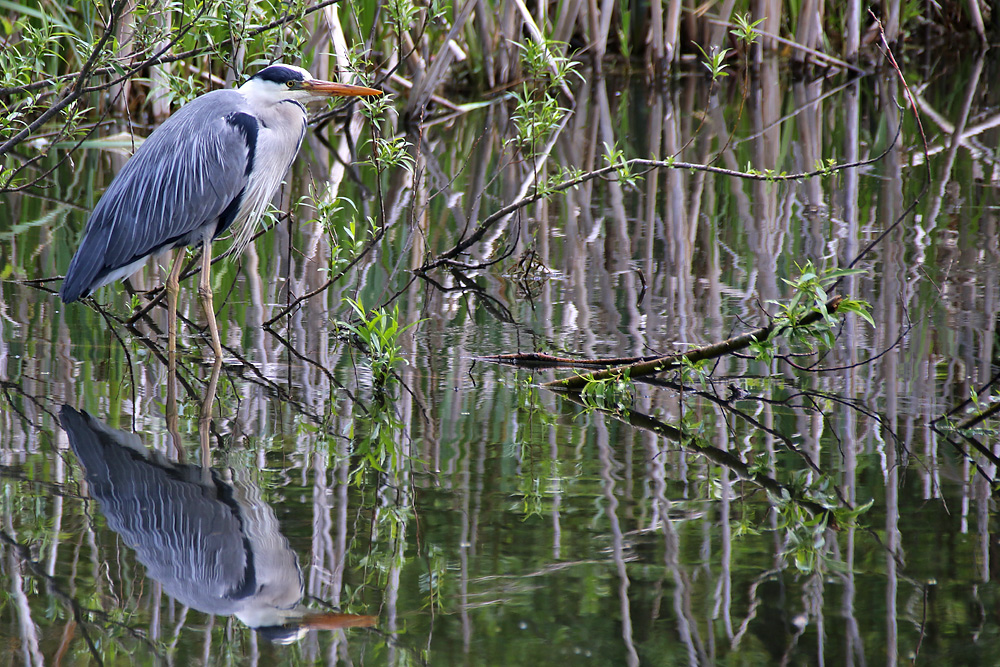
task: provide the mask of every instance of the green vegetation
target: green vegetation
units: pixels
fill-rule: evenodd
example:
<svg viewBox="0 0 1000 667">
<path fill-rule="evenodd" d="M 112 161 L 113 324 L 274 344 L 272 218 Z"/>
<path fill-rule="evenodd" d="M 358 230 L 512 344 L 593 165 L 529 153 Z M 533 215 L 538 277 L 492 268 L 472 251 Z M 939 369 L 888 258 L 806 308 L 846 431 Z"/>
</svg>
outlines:
<svg viewBox="0 0 1000 667">
<path fill-rule="evenodd" d="M 597 380 L 588 381 L 580 393 L 580 397 L 585 405 L 590 409 L 600 409 L 619 413 L 630 408 L 634 401 L 635 388 L 627 369 L 619 374 L 615 374 L 610 377 Z"/>
<path fill-rule="evenodd" d="M 837 269 L 918 195 L 912 126 L 894 143 L 894 76 L 799 78 L 757 54 L 789 48 L 795 66 L 847 70 L 849 19 L 829 2 L 806 48 L 804 3 L 787 3 L 765 18 L 738 1 L 730 17 L 682 14 L 685 3 L 429 3 L 123 3 L 113 5 L 45 0 L 3 5 L 7 57 L 0 123 L 0 205 L 13 219 L 1 230 L 4 510 L 20 548 L 11 547 L 3 619 L 9 644 L 30 611 L 47 659 L 68 641 L 71 661 L 91 658 L 64 599 L 45 590 L 44 563 L 86 608 L 78 625 L 101 639 L 98 653 L 110 663 L 150 646 L 179 663 L 205 655 L 234 665 L 260 646 L 240 623 L 180 615 L 82 494 L 87 486 L 62 445 L 53 406 L 64 400 L 142 431 L 161 454 L 196 457 L 192 441 L 175 450 L 162 432 L 157 316 L 133 330 L 117 324 L 150 298 L 108 288 L 106 310 L 68 309 L 32 282 L 64 272 L 75 235 L 130 144 L 186 98 L 235 82 L 273 58 L 302 63 L 320 77 L 351 77 L 394 93 L 355 107 L 321 109 L 264 237 L 213 275 L 229 346 L 246 356 L 225 369 L 212 426 L 212 453 L 223 475 L 249 470 L 297 552 L 310 595 L 383 618 L 377 633 L 323 634 L 279 655 L 285 663 L 318 663 L 326 649 L 333 660 L 438 662 L 463 653 L 504 665 L 548 660 L 626 665 L 630 648 L 645 662 L 815 662 L 814 644 L 880 652 L 898 626 L 901 656 L 920 653 L 924 617 L 947 619 L 934 641 L 977 633 L 977 655 L 994 655 L 996 625 L 977 611 L 998 597 L 984 555 L 991 543 L 990 441 L 996 434 L 991 360 L 969 352 L 992 349 L 996 274 L 992 189 L 981 187 L 988 170 L 960 151 L 953 183 L 940 182 L 946 216 L 921 203 L 921 222 L 860 269 Z M 543 350 L 566 355 L 663 354 L 721 343 L 718 354 L 660 356 L 647 374 L 625 365 L 590 377 L 566 402 L 543 388 L 548 371 L 512 372 L 478 355 Z M 181 430 L 195 431 L 204 382 L 196 320 L 185 323 Z M 953 80 L 972 80 L 962 71 L 919 88 L 941 118 L 980 118 L 985 112 L 956 114 Z M 975 419 L 949 415 L 941 440 L 920 420 L 954 398 L 968 395 Z M 935 169 L 959 129 L 956 122 L 936 136 Z M 951 576 L 936 601 L 914 584 Z M 917 14 L 937 11 L 912 2 L 902 6 L 902 33 Z M 900 595 L 894 618 L 878 617 L 888 592 Z M 625 68 L 650 72 L 623 86 L 613 74 Z M 968 446 L 959 456 L 944 449 L 949 437 Z M 767 330 L 723 350 L 754 325 Z M 864 66 L 880 58 L 873 47 L 858 56 Z M 877 162 L 887 146 L 895 162 Z"/>
<path fill-rule="evenodd" d="M 817 272 L 810 260 L 803 267 L 799 267 L 800 275 L 793 279 L 782 279 L 794 291 L 787 301 L 770 300 L 778 310 L 766 339 L 754 340 L 749 346 L 759 360 L 769 363 L 774 358 L 777 338 L 786 336 L 795 353 L 813 354 L 834 348 L 839 321 L 829 309 L 832 304 L 828 289 L 846 276 L 865 274 L 861 269 L 836 269 L 825 272 Z M 840 297 L 835 301 L 837 312 L 844 314 L 856 314 L 873 327 L 875 323 L 870 313 L 871 305 L 861 300 Z"/>
<path fill-rule="evenodd" d="M 784 48 L 769 37 L 780 33 L 796 50 L 797 60 L 826 67 L 859 57 L 858 37 L 869 17 L 824 12 L 807 3 L 769 3 L 770 16 L 752 16 L 749 0 L 734 3 L 727 17 L 699 12 L 690 43 L 679 33 L 680 0 L 652 8 L 615 2 L 598 5 L 577 0 L 539 4 L 534 11 L 493 1 L 476 5 L 434 1 L 426 6 L 405 0 L 380 3 L 303 0 L 253 2 L 200 0 L 194 3 L 110 0 L 43 0 L 35 5 L 12 2 L 0 9 L 0 29 L 4 41 L 0 64 L 0 192 L 45 183 L 47 178 L 28 168 L 50 151 L 61 161 L 99 128 L 102 117 L 124 118 L 141 127 L 150 116 L 161 118 L 173 107 L 223 80 L 240 80 L 264 64 L 278 60 L 299 63 L 321 75 L 331 72 L 356 76 L 368 82 L 404 83 L 405 116 L 425 118 L 435 93 L 464 88 L 476 102 L 483 91 L 513 86 L 515 142 L 530 154 L 538 148 L 566 110 L 553 91 L 569 92 L 568 84 L 583 60 L 641 59 L 657 68 L 677 64 L 688 42 L 700 52 L 713 78 L 724 77 L 734 50 L 724 47 L 722 24 L 737 39 L 745 66 L 750 48 Z M 963 28 L 973 37 L 982 30 L 983 18 L 969 13 L 975 3 L 941 2 L 922 15 L 918 3 L 894 1 L 885 9 L 902 20 L 889 22 L 887 40 L 893 43 L 913 22 L 940 22 L 952 37 Z M 376 139 L 376 155 L 401 150 L 397 137 Z M 591 46 L 581 52 L 569 42 Z M 29 151 L 17 148 L 31 142 Z"/>
<path fill-rule="evenodd" d="M 366 310 L 361 302 L 349 298 L 344 300 L 352 308 L 357 319 L 350 321 L 339 321 L 338 326 L 353 334 L 352 343 L 358 346 L 368 360 L 372 373 L 373 384 L 377 392 L 384 392 L 393 380 L 395 367 L 405 362 L 399 342 L 400 335 L 417 324 L 417 321 L 400 327 L 398 305 L 388 312 L 385 308 Z"/>
</svg>

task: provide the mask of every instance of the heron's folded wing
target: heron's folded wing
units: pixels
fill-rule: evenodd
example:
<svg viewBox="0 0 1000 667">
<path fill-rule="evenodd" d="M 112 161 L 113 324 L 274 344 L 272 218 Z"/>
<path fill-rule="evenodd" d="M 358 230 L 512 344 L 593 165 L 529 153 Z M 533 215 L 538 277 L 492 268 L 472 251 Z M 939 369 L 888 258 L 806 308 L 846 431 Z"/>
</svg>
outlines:
<svg viewBox="0 0 1000 667">
<path fill-rule="evenodd" d="M 235 91 L 217 91 L 200 97 L 185 105 L 150 136 L 115 178 L 93 211 L 82 242 L 70 265 L 62 290 L 64 300 L 70 301 L 104 283 L 102 279 L 115 271 L 167 249 L 196 241 L 206 230 L 212 234 L 222 215 L 235 213 L 246 185 L 256 139 L 256 120 L 248 113 L 242 95 Z"/>
</svg>

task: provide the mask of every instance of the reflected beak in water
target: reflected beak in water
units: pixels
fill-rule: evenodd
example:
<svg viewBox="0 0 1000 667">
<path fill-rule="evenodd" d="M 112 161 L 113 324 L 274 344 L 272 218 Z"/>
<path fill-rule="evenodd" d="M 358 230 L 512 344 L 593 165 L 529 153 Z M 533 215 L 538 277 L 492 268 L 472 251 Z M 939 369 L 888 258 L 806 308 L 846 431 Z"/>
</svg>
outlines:
<svg viewBox="0 0 1000 667">
<path fill-rule="evenodd" d="M 376 625 L 377 617 L 368 615 L 358 615 L 339 613 L 307 613 L 299 622 L 300 626 L 315 629 L 333 630 L 337 629 L 355 627 L 372 627 Z"/>
</svg>

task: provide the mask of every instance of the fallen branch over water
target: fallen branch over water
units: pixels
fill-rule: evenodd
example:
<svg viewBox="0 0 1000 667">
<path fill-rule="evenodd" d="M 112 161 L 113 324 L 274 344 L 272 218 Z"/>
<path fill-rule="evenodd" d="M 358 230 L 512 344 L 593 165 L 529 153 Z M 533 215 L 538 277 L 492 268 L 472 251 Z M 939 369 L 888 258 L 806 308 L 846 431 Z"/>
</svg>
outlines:
<svg viewBox="0 0 1000 667">
<path fill-rule="evenodd" d="M 547 388 L 568 391 L 581 391 L 588 383 L 616 378 L 626 375 L 633 380 L 638 378 L 657 374 L 666 370 L 679 367 L 685 360 L 690 363 L 696 363 L 703 360 L 717 358 L 749 347 L 754 343 L 766 341 L 775 330 L 791 325 L 786 321 L 782 320 L 729 339 L 682 353 L 678 353 L 589 373 L 580 374 L 558 380 L 548 382 L 541 385 Z M 824 318 L 826 314 L 815 308 L 799 320 L 796 325 L 807 326 Z M 834 296 L 825 303 L 827 313 L 834 313 L 844 299 L 840 296 Z"/>
<path fill-rule="evenodd" d="M 640 357 L 626 357 L 589 359 L 585 358 L 561 357 L 544 353 L 528 352 L 475 357 L 479 361 L 519 367 L 545 368 L 566 367 L 600 367 L 619 366 L 662 358 L 662 355 L 652 355 Z"/>
</svg>

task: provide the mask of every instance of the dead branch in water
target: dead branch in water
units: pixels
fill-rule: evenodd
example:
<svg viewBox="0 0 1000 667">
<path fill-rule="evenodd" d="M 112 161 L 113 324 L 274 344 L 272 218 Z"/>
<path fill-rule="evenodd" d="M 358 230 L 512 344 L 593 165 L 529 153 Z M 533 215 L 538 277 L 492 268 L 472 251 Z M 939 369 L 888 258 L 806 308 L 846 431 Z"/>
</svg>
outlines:
<svg viewBox="0 0 1000 667">
<path fill-rule="evenodd" d="M 591 359 L 583 358 L 561 357 L 544 353 L 529 352 L 489 355 L 476 357 L 477 360 L 487 362 L 518 367 L 545 368 L 568 367 L 598 367 L 619 366 L 663 358 L 662 355 L 650 355 L 639 357 L 624 357 Z"/>
<path fill-rule="evenodd" d="M 617 366 L 605 370 L 582 374 L 548 382 L 541 385 L 547 388 L 566 391 L 580 391 L 590 382 L 606 380 L 627 375 L 631 380 L 657 374 L 663 371 L 678 367 L 685 361 L 696 363 L 703 360 L 717 358 L 736 351 L 748 348 L 751 344 L 765 340 L 777 329 L 790 325 L 785 322 L 773 322 L 768 325 L 729 339 L 682 353 L 677 353 L 650 360 Z M 818 310 L 813 310 L 798 321 L 797 325 L 806 326 L 822 319 L 825 315 Z M 835 312 L 843 300 L 843 296 L 834 296 L 827 301 L 825 306 L 828 313 Z"/>
</svg>

